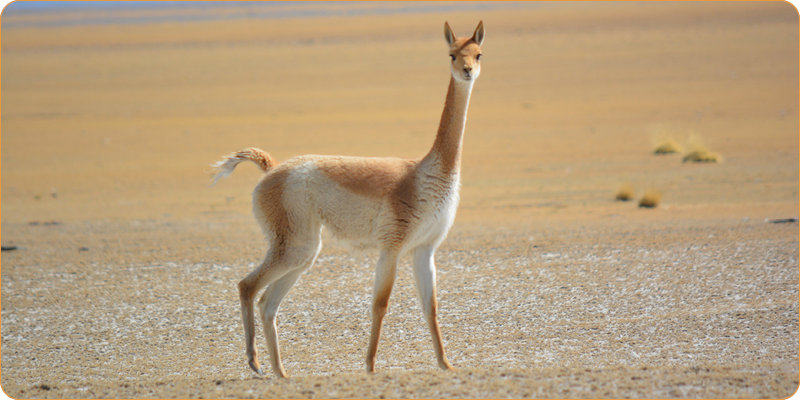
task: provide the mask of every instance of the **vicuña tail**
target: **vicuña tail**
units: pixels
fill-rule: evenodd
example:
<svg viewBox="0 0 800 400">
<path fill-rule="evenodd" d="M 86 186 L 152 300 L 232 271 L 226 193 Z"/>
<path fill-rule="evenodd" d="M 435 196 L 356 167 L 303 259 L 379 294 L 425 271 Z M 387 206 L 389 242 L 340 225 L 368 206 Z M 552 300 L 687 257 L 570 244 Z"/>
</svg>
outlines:
<svg viewBox="0 0 800 400">
<path fill-rule="evenodd" d="M 244 161 L 251 161 L 257 165 L 262 171 L 267 172 L 278 164 L 270 155 L 262 150 L 255 148 L 248 148 L 225 156 L 222 161 L 217 162 L 211 165 L 213 169 L 212 172 L 215 172 L 214 179 L 212 186 L 221 178 L 226 178 L 231 175 L 238 164 Z"/>
</svg>

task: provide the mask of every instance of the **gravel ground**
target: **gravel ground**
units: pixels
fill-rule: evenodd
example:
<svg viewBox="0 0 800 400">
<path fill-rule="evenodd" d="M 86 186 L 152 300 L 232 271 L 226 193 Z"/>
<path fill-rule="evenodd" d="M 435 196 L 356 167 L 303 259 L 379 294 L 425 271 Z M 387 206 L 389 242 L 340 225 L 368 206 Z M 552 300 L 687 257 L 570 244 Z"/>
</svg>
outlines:
<svg viewBox="0 0 800 400">
<path fill-rule="evenodd" d="M 763 219 L 799 216 L 798 11 L 785 2 L 624 2 L 480 3 L 459 12 L 437 6 L 415 12 L 393 12 L 406 3 L 335 3 L 324 5 L 335 15 L 302 17 L 313 6 L 297 2 L 264 7 L 296 13 L 296 18 L 243 17 L 262 6 L 232 2 L 210 8 L 189 4 L 166 11 L 137 9 L 17 14 L 4 10 L 2 36 L 2 246 L 1 284 L 1 388 L 13 398 L 378 398 L 382 397 L 701 398 L 785 398 L 798 389 L 798 222 L 768 223 Z M 263 258 L 266 246 L 251 214 L 250 194 L 261 173 L 251 164 L 211 189 L 205 169 L 223 153 L 259 146 L 281 161 L 304 153 L 419 158 L 431 148 L 449 76 L 441 28 L 445 20 L 461 35 L 469 34 L 480 19 L 487 27 L 483 72 L 472 96 L 463 150 L 461 203 L 453 230 L 437 254 L 440 322 L 453 372 L 438 371 L 426 325 L 416 302 L 408 260 L 403 259 L 385 323 L 374 376 L 363 372 L 375 256 L 352 256 L 328 239 L 318 261 L 286 297 L 279 318 L 280 342 L 289 379 L 255 376 L 246 364 L 236 283 Z M 659 129 L 685 146 L 698 140 L 724 159 L 718 163 L 681 163 L 682 154 L 653 156 Z M 637 199 L 651 189 L 663 195 L 654 210 L 614 200 L 614 190 L 629 183 Z M 84 19 L 107 18 L 120 23 L 88 24 Z M 264 361 L 266 342 L 258 329 L 257 341 Z M 149 17 L 156 19 L 128 24 L 119 19 Z"/>
<path fill-rule="evenodd" d="M 313 269 L 304 275 L 283 304 L 279 324 L 284 363 L 291 379 L 257 378 L 248 370 L 243 353 L 236 282 L 253 267 L 262 243 L 245 216 L 229 216 L 208 224 L 153 220 L 119 224 L 3 225 L 3 237 L 17 237 L 18 250 L 3 253 L 2 288 L 2 388 L 14 398 L 173 397 L 510 397 L 789 397 L 798 387 L 798 225 L 724 221 L 632 226 L 616 220 L 557 228 L 457 226 L 437 255 L 441 323 L 450 359 L 459 371 L 452 373 L 437 371 L 430 339 L 415 298 L 408 260 L 403 260 L 383 334 L 375 376 L 362 372 L 365 346 L 368 337 L 373 259 L 352 257 L 329 242 Z M 231 263 L 210 260 L 236 255 L 241 259 Z M 258 340 L 264 355 L 264 341 L 259 331 Z"/>
</svg>

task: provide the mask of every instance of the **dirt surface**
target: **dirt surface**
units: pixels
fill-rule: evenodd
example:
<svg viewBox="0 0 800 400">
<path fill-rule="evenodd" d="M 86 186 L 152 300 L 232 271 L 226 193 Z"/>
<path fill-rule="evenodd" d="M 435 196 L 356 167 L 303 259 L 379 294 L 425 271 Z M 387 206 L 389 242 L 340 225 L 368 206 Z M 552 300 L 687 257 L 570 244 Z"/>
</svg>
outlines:
<svg viewBox="0 0 800 400">
<path fill-rule="evenodd" d="M 2 37 L 2 246 L 2 290 L 2 358 L 0 382 L 5 393 L 13 398 L 396 398 L 400 397 L 699 398 L 787 398 L 798 389 L 798 223 L 773 220 L 798 217 L 798 13 L 789 3 L 514 3 L 461 12 L 383 12 L 360 16 L 318 16 L 29 26 L 4 14 Z M 255 145 L 281 160 L 301 154 L 419 157 L 431 146 L 449 80 L 442 25 L 446 19 L 459 35 L 468 35 L 481 18 L 487 29 L 481 78 L 475 84 L 464 143 L 461 204 L 453 231 L 437 253 L 440 322 L 453 372 L 439 371 L 413 286 L 408 259 L 403 257 L 379 349 L 376 375 L 363 373 L 375 255 L 351 255 L 328 239 L 316 265 L 302 277 L 282 305 L 278 328 L 288 379 L 254 376 L 246 365 L 236 284 L 263 256 L 266 246 L 250 213 L 250 193 L 260 175 L 255 167 L 243 167 L 211 189 L 207 165 L 232 151 Z M 666 135 L 689 151 L 698 142 L 722 157 L 718 163 L 682 163 L 682 154 L 654 155 L 653 150 Z M 662 195 L 655 209 L 638 208 L 636 201 L 649 189 Z M 635 201 L 615 201 L 615 192 L 628 183 Z M 265 342 L 259 329 L 257 339 L 265 361 Z"/>
</svg>

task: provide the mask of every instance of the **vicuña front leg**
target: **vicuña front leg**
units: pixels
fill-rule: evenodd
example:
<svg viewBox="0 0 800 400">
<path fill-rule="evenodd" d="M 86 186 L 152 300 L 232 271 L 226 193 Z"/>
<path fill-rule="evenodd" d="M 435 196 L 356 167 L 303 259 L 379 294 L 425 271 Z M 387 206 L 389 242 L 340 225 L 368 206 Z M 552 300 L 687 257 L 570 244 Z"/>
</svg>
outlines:
<svg viewBox="0 0 800 400">
<path fill-rule="evenodd" d="M 416 284 L 419 301 L 431 333 L 434 349 L 439 367 L 446 370 L 454 369 L 446 358 L 444 345 L 437 318 L 436 279 L 436 273 L 434 261 L 434 255 L 435 249 L 430 247 L 421 247 L 413 250 L 412 260 L 413 272 Z"/>
<path fill-rule="evenodd" d="M 375 363 L 378 344 L 380 337 L 383 319 L 387 312 L 389 300 L 396 275 L 396 268 L 398 256 L 397 251 L 383 250 L 377 264 L 373 292 L 372 321 L 371 331 L 366 358 L 366 372 L 375 372 Z"/>
</svg>

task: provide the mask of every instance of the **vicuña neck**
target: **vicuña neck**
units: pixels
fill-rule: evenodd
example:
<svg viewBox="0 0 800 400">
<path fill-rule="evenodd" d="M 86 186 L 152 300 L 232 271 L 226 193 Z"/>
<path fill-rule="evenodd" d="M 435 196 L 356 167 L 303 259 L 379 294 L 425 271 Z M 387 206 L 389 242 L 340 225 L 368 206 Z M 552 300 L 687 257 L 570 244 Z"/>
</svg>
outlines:
<svg viewBox="0 0 800 400">
<path fill-rule="evenodd" d="M 461 149 L 470 97 L 474 81 L 467 82 L 459 81 L 451 77 L 444 108 L 436 138 L 431 150 L 425 158 L 441 168 L 440 173 L 449 175 L 458 172 L 460 167 Z"/>
</svg>

